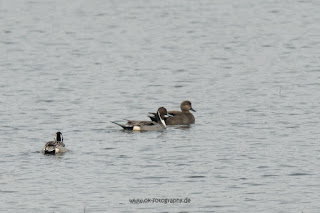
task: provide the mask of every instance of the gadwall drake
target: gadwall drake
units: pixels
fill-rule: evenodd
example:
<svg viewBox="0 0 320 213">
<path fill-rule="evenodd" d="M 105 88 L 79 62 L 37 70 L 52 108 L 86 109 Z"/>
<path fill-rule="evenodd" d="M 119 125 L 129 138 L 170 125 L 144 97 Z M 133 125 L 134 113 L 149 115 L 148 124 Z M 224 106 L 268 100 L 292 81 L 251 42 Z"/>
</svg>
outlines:
<svg viewBox="0 0 320 213">
<path fill-rule="evenodd" d="M 182 111 L 169 111 L 167 112 L 173 116 L 164 119 L 167 126 L 168 125 L 186 125 L 193 124 L 195 121 L 195 119 L 192 113 L 190 113 L 190 110 L 196 112 L 192 107 L 192 105 L 190 101 L 186 100 L 187 101 L 183 101 L 180 106 L 181 110 Z M 149 115 L 150 119 L 153 121 L 155 121 L 156 120 L 155 113 L 149 113 L 152 115 Z"/>
<path fill-rule="evenodd" d="M 155 115 L 155 121 L 143 121 L 127 120 L 127 123 L 125 124 L 120 124 L 115 122 L 111 122 L 118 125 L 122 127 L 123 129 L 133 131 L 153 131 L 162 130 L 166 128 L 166 123 L 164 122 L 164 118 L 170 115 L 164 107 L 160 107 Z"/>
<path fill-rule="evenodd" d="M 64 142 L 63 144 L 63 137 L 61 132 L 57 132 L 55 137 L 54 140 L 55 141 L 50 141 L 46 143 L 42 151 L 45 154 L 53 154 L 62 153 L 67 151 L 67 147 L 66 149 Z"/>
</svg>

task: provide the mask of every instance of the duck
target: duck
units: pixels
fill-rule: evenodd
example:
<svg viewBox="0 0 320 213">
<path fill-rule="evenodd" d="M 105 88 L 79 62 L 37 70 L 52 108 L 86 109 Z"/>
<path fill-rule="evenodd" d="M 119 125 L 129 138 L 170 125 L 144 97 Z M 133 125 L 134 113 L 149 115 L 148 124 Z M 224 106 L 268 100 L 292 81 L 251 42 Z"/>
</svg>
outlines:
<svg viewBox="0 0 320 213">
<path fill-rule="evenodd" d="M 191 102 L 187 100 L 184 100 L 180 105 L 181 111 L 168 111 L 169 114 L 173 116 L 170 117 L 164 118 L 166 125 L 189 125 L 195 123 L 195 118 L 193 115 L 190 111 L 196 112 L 197 111 L 193 109 L 192 106 Z M 150 113 L 150 115 L 148 115 L 151 120 L 154 121 L 156 120 L 155 113 Z"/>
<path fill-rule="evenodd" d="M 128 119 L 126 124 L 120 124 L 116 122 L 111 122 L 113 123 L 120 126 L 125 130 L 134 131 L 155 131 L 164 130 L 166 127 L 166 123 L 164 122 L 164 118 L 168 116 L 168 117 L 171 116 L 164 107 L 160 107 L 160 109 L 159 107 L 156 114 L 155 112 L 155 117 L 154 121 L 143 121 L 129 120 Z"/>
<path fill-rule="evenodd" d="M 67 151 L 67 147 L 66 149 L 64 142 L 63 144 L 63 136 L 61 132 L 56 132 L 56 134 L 54 140 L 55 141 L 50 141 L 46 143 L 42 151 L 45 154 L 54 154 L 63 153 Z"/>
</svg>

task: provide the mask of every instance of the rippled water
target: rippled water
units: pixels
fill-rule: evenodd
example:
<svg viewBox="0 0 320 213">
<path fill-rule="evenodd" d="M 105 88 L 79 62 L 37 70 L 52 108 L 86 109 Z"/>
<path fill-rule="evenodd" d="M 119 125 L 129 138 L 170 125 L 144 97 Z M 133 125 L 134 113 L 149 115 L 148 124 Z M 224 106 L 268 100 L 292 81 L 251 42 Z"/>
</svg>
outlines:
<svg viewBox="0 0 320 213">
<path fill-rule="evenodd" d="M 0 4 L 0 163 L 0 212 L 231 212 L 320 212 L 320 169 L 319 131 L 320 113 L 319 103 L 320 95 L 320 1 L 302 1 L 251 0 L 148 1 L 144 0 L 130 1 L 61 1 L 16 1 L 2 0 Z M 125 118 L 147 120 L 146 113 L 163 106 L 170 110 L 177 110 L 182 100 L 190 100 L 195 110 L 196 124 L 186 127 L 170 127 L 162 132 L 128 133 L 109 122 Z M 61 156 L 44 156 L 40 152 L 45 142 L 52 139 L 57 130 L 63 131 L 65 144 L 70 151 Z M 167 203 L 130 204 L 129 199 L 141 199 L 190 198 L 190 203 L 173 204 Z"/>
</svg>

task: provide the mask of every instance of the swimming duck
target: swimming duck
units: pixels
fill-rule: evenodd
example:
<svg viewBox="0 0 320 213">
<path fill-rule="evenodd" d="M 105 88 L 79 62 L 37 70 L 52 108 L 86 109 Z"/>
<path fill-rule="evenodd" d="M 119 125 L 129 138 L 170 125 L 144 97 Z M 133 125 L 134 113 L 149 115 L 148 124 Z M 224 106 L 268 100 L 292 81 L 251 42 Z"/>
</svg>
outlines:
<svg viewBox="0 0 320 213">
<path fill-rule="evenodd" d="M 67 147 L 66 149 L 64 142 L 63 144 L 63 137 L 61 132 L 57 132 L 55 137 L 54 140 L 55 141 L 50 141 L 46 143 L 42 151 L 45 154 L 53 154 L 62 153 L 67 151 Z"/>
<path fill-rule="evenodd" d="M 164 118 L 166 125 L 186 125 L 193 124 L 195 121 L 195 119 L 192 113 L 190 113 L 190 110 L 196 112 L 192 107 L 192 105 L 190 101 L 186 100 L 187 101 L 183 101 L 180 106 L 181 110 L 182 111 L 169 111 L 167 112 L 173 116 L 171 117 Z M 156 120 L 155 115 L 155 113 L 150 113 L 150 115 L 149 116 L 152 121 L 155 121 Z"/>
<path fill-rule="evenodd" d="M 126 130 L 137 131 L 149 131 L 162 130 L 166 128 L 166 123 L 165 125 L 164 118 L 167 116 L 171 116 L 164 107 L 160 107 L 155 114 L 155 118 L 154 121 L 143 121 L 127 120 L 127 123 L 123 125 L 124 124 L 119 124 L 115 122 L 111 122 L 115 124 L 116 124 L 120 126 L 124 129 Z"/>
</svg>

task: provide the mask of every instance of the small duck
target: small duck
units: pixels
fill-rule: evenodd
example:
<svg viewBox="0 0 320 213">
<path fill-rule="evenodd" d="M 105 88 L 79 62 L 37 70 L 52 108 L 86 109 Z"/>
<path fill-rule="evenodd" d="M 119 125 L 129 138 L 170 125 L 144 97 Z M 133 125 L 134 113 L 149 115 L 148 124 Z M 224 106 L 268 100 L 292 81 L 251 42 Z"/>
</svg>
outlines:
<svg viewBox="0 0 320 213">
<path fill-rule="evenodd" d="M 57 132 L 55 137 L 54 140 L 55 141 L 50 141 L 46 143 L 42 151 L 45 154 L 52 154 L 63 153 L 67 151 L 67 147 L 66 149 L 64 142 L 63 144 L 63 137 L 61 132 Z"/>
<path fill-rule="evenodd" d="M 125 125 L 116 123 L 117 122 L 111 122 L 118 125 L 122 127 L 123 129 L 133 131 L 153 131 L 162 130 L 166 128 L 166 123 L 164 122 L 164 118 L 168 116 L 171 116 L 164 107 L 160 107 L 155 114 L 155 118 L 154 121 L 141 121 L 127 120 L 127 122 Z"/>
<path fill-rule="evenodd" d="M 186 100 L 187 101 L 183 101 L 180 106 L 181 110 L 182 111 L 169 111 L 167 112 L 173 116 L 164 119 L 167 126 L 168 125 L 186 125 L 193 124 L 195 121 L 195 119 L 193 115 L 189 110 L 196 112 L 192 107 L 192 105 L 190 101 Z M 155 121 L 156 120 L 155 115 L 155 113 L 150 113 L 150 115 L 149 116 L 152 121 Z"/>
</svg>

